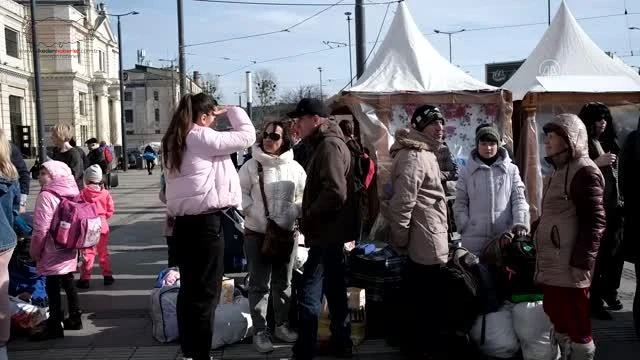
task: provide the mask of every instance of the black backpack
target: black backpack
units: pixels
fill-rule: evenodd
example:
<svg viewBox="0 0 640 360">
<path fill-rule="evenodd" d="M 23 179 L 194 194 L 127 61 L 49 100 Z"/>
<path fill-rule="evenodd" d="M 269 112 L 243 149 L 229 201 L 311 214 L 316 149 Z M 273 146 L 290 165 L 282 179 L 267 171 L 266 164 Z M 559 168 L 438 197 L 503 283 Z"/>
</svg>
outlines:
<svg viewBox="0 0 640 360">
<path fill-rule="evenodd" d="M 448 322 L 446 331 L 451 334 L 464 334 L 468 333 L 479 315 L 485 314 L 497 311 L 500 305 L 495 286 L 495 279 L 487 267 L 481 264 L 479 258 L 464 248 L 451 245 L 448 261 L 442 272 L 443 282 L 447 287 L 444 291 L 444 310 L 448 315 Z"/>
</svg>

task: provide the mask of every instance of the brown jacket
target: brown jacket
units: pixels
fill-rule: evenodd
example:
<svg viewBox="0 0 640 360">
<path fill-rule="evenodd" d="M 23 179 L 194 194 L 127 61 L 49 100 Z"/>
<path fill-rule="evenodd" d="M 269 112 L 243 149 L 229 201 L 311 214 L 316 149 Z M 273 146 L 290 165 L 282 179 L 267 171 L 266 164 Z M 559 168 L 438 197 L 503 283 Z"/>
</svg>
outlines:
<svg viewBox="0 0 640 360">
<path fill-rule="evenodd" d="M 448 255 L 447 218 L 446 198 L 442 185 L 441 174 L 435 153 L 442 143 L 415 130 L 399 129 L 395 136 L 396 141 L 390 150 L 393 161 L 391 175 L 393 194 L 383 207 L 383 214 L 390 224 L 391 232 L 390 241 L 396 248 L 406 249 L 411 260 L 419 264 L 429 265 L 446 263 Z"/>
<path fill-rule="evenodd" d="M 302 231 L 305 236 L 305 245 L 310 246 L 320 246 L 347 242 L 355 240 L 359 226 L 359 220 L 354 193 L 355 185 L 352 179 L 351 166 L 351 154 L 345 142 L 339 126 L 331 121 L 327 121 L 316 130 L 308 139 L 308 143 L 311 147 L 311 157 L 306 168 L 307 176 L 302 205 Z"/>
<path fill-rule="evenodd" d="M 545 181 L 541 208 L 542 212 L 534 234 L 537 251 L 537 262 L 535 279 L 537 283 L 559 287 L 582 288 L 590 287 L 593 270 L 600 243 L 606 224 L 603 202 L 604 180 L 600 170 L 588 156 L 587 134 L 583 123 L 575 116 L 563 115 L 555 118 L 552 122 L 570 143 L 570 150 L 548 159 L 554 166 L 554 173 Z"/>
</svg>

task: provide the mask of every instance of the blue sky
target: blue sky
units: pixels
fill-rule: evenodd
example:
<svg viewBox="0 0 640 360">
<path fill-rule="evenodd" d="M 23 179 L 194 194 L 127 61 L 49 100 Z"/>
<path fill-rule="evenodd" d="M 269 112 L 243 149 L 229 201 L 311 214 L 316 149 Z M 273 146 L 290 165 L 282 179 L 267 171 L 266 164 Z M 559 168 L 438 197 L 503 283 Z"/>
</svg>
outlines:
<svg viewBox="0 0 640 360">
<path fill-rule="evenodd" d="M 349 56 L 347 47 L 289 59 L 260 64 L 234 72 L 233 71 L 254 62 L 329 48 L 322 41 L 347 43 L 348 39 L 345 11 L 353 11 L 353 6 L 336 6 L 287 33 L 214 44 L 188 47 L 186 56 L 188 73 L 198 69 L 201 73 L 226 74 L 219 79 L 225 101 L 237 104 L 237 92 L 245 89 L 245 70 L 269 69 L 277 76 L 281 91 L 307 84 L 319 84 L 318 66 L 323 68 L 325 94 L 335 93 L 349 81 Z M 448 38 L 444 35 L 433 34 L 433 30 L 454 31 L 462 28 L 473 29 L 517 24 L 546 23 L 541 25 L 490 30 L 468 31 L 453 36 L 453 62 L 480 80 L 485 80 L 484 63 L 525 59 L 533 49 L 546 29 L 547 13 L 547 0 L 446 0 L 406 0 L 415 21 L 436 49 L 446 57 L 448 53 Z M 185 40 L 186 45 L 283 29 L 319 11 L 324 7 L 292 6 L 258 6 L 211 3 L 192 0 L 184 0 Z M 107 0 L 108 12 L 118 13 L 136 10 L 140 15 L 122 18 L 125 69 L 132 67 L 136 61 L 136 49 L 144 49 L 153 66 L 165 65 L 157 59 L 177 58 L 177 29 L 176 0 Z M 640 56 L 631 57 L 630 52 L 640 55 L 640 31 L 627 30 L 631 26 L 640 27 L 640 15 L 628 15 L 578 21 L 586 32 L 603 50 L 617 52 L 629 65 L 640 66 Z M 623 14 L 626 8 L 629 13 L 640 13 L 640 0 L 566 0 L 576 18 Z M 387 6 L 383 5 L 366 6 L 367 52 L 371 48 L 378 32 Z M 381 42 L 393 17 L 396 5 L 392 4 L 379 41 Z M 277 0 L 283 2 L 333 3 L 337 0 Z M 552 17 L 560 4 L 561 0 L 551 0 Z M 355 43 L 355 33 L 352 26 L 352 38 Z M 353 4 L 354 0 L 345 0 L 344 3 Z M 365 2 L 381 2 L 381 0 L 365 0 Z M 115 21 L 111 21 L 115 33 Z M 353 53 L 355 73 L 355 49 Z M 276 0 L 254 0 L 267 2 Z"/>
</svg>

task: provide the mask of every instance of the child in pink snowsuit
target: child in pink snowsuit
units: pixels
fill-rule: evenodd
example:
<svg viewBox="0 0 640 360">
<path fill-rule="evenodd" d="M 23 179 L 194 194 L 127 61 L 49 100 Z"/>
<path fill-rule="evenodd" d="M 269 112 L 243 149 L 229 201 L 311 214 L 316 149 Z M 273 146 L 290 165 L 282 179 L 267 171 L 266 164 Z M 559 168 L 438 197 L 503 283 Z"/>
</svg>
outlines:
<svg viewBox="0 0 640 360">
<path fill-rule="evenodd" d="M 109 286 L 114 283 L 114 279 L 112 275 L 111 261 L 107 246 L 109 241 L 109 228 L 107 220 L 113 215 L 115 209 L 113 200 L 108 190 L 103 187 L 103 176 L 101 168 L 97 165 L 92 165 L 84 171 L 84 179 L 85 187 L 81 191 L 82 198 L 87 202 L 95 204 L 99 215 L 102 220 L 102 227 L 101 236 L 98 245 L 92 248 L 82 249 L 82 255 L 83 261 L 80 267 L 81 275 L 76 285 L 80 289 L 88 289 L 90 285 L 90 280 L 96 255 L 98 255 L 100 265 L 104 279 L 104 285 Z"/>
</svg>

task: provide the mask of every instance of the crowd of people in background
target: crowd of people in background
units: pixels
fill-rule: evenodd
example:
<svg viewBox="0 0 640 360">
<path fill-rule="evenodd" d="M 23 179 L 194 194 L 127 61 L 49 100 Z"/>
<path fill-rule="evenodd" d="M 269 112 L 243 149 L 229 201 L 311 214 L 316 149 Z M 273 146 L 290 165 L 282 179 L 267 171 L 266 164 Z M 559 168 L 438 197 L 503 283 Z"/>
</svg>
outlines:
<svg viewBox="0 0 640 360">
<path fill-rule="evenodd" d="M 143 156 L 150 176 L 160 152 L 162 167 L 160 199 L 167 205 L 166 230 L 169 266 L 178 266 L 181 277 L 177 313 L 182 352 L 185 359 L 209 359 L 214 311 L 218 303 L 224 270 L 222 224 L 229 209 L 242 209 L 244 216 L 244 250 L 248 267 L 248 296 L 254 330 L 253 343 L 258 353 L 272 352 L 274 338 L 293 345 L 293 358 L 307 360 L 319 354 L 347 358 L 353 356 L 347 294 L 345 244 L 360 240 L 369 204 L 360 198 L 364 190 L 354 174 L 362 170 L 354 159 L 368 158 L 370 153 L 359 140 L 352 121 L 334 122 L 322 100 L 303 99 L 287 117 L 296 120 L 267 122 L 257 140 L 255 128 L 243 108 L 221 106 L 207 94 L 184 95 L 163 138 L 159 153 L 147 145 Z M 411 116 L 409 127 L 397 130 L 390 152 L 392 163 L 388 184 L 381 184 L 380 213 L 389 226 L 388 243 L 398 256 L 407 257 L 402 277 L 406 322 L 403 347 L 410 358 L 445 359 L 451 353 L 451 334 L 441 331 L 448 320 L 445 291 L 449 284 L 443 274 L 452 252 L 451 226 L 461 235 L 461 245 L 485 267 L 482 259 L 489 244 L 506 233 L 531 238 L 536 250 L 535 283 L 544 297 L 543 307 L 553 326 L 550 336 L 562 359 L 589 360 L 595 357 L 591 317 L 610 321 L 612 312 L 623 308 L 618 293 L 625 259 L 635 261 L 637 274 L 640 269 L 640 247 L 637 243 L 640 193 L 636 184 L 640 178 L 640 130 L 633 131 L 619 147 L 610 110 L 601 103 L 589 103 L 577 114 L 559 114 L 543 126 L 545 159 L 552 167 L 552 173 L 544 179 L 540 217 L 532 220 L 525 186 L 498 129 L 489 123 L 476 128 L 474 147 L 465 166 L 459 168 L 444 139 L 445 118 L 435 105 L 420 105 Z M 105 176 L 110 171 L 114 153 L 94 138 L 87 141 L 88 156 L 76 146 L 70 126 L 61 123 L 52 128 L 53 156 L 37 169 L 41 188 L 35 204 L 30 252 L 39 274 L 45 276 L 51 314 L 42 331 L 33 335 L 34 341 L 64 337 L 64 331 L 83 328 L 77 288 L 88 289 L 96 255 L 107 287 L 114 283 L 108 249 L 109 219 L 116 211 Z M 29 188 L 29 172 L 17 150 L 0 130 L 0 278 L 1 282 L 0 313 L 7 314 L 7 265 L 17 242 L 12 226 L 14 215 L 24 212 Z M 83 249 L 60 249 L 52 235 L 59 207 L 66 198 L 93 204 L 101 223 L 97 245 Z M 299 242 L 310 250 L 296 289 L 297 327 L 290 325 L 293 264 Z M 318 323 L 323 295 L 331 314 L 331 340 L 327 348 L 317 348 Z M 0 360 L 5 356 L 9 332 L 8 316 L 0 320 Z M 232 130 L 220 132 L 211 127 L 220 116 L 228 117 Z M 251 155 L 240 166 L 229 156 L 249 147 Z M 269 302 L 273 303 L 275 327 L 273 335 L 267 324 Z M 60 289 L 66 292 L 68 318 L 64 314 Z M 637 324 L 640 298 L 636 295 L 634 306 Z M 80 279 L 74 284 L 74 273 L 80 268 Z"/>
</svg>

